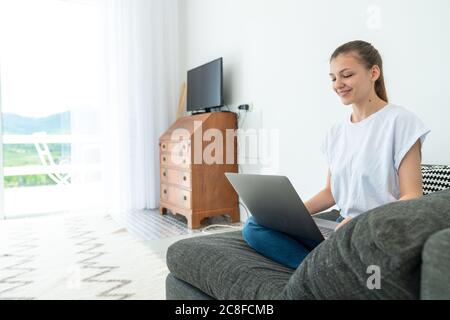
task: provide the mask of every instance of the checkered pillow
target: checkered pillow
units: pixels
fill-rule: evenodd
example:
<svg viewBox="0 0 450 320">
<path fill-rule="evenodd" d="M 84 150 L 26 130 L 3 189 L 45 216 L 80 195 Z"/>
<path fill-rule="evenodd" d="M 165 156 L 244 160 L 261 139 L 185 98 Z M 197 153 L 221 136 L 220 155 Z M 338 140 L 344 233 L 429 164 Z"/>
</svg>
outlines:
<svg viewBox="0 0 450 320">
<path fill-rule="evenodd" d="M 425 195 L 438 191 L 444 190 L 450 188 L 450 166 L 442 165 L 422 165 L 423 187 L 424 196 Z"/>
</svg>

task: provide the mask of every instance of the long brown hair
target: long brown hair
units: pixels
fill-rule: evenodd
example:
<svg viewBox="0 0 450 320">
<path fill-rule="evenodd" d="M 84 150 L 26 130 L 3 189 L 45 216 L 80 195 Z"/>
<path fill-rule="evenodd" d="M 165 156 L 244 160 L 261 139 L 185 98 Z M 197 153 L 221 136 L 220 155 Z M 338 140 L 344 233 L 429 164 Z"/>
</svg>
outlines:
<svg viewBox="0 0 450 320">
<path fill-rule="evenodd" d="M 381 56 L 376 48 L 371 44 L 367 42 L 359 40 L 355 40 L 344 44 L 337 48 L 331 56 L 330 61 L 334 59 L 341 54 L 356 53 L 357 57 L 361 64 L 365 66 L 368 70 L 376 64 L 380 69 L 380 76 L 375 83 L 375 91 L 379 98 L 387 102 L 388 102 L 388 99 L 384 79 L 383 64 Z"/>
</svg>

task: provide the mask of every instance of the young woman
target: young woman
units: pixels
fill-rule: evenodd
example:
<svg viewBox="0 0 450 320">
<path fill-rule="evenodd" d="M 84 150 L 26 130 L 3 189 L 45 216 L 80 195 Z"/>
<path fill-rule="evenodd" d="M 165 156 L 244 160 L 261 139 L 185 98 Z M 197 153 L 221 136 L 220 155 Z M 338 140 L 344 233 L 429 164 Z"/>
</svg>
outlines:
<svg viewBox="0 0 450 320">
<path fill-rule="evenodd" d="M 352 114 L 332 127 L 327 133 L 321 147 L 329 166 L 326 187 L 304 204 L 311 214 L 319 213 L 337 204 L 340 209 L 338 229 L 360 214 L 372 209 L 391 202 L 422 197 L 421 148 L 426 137 L 430 130 L 411 112 L 400 106 L 388 103 L 383 74 L 382 60 L 378 51 L 369 43 L 362 41 L 352 41 L 337 48 L 330 58 L 330 75 L 334 90 L 340 98 L 343 104 L 352 106 Z M 301 243 L 285 234 L 258 225 L 254 218 L 249 218 L 243 230 L 243 237 L 252 248 L 275 261 L 292 268 L 296 268 L 315 246 L 308 243 Z"/>
</svg>

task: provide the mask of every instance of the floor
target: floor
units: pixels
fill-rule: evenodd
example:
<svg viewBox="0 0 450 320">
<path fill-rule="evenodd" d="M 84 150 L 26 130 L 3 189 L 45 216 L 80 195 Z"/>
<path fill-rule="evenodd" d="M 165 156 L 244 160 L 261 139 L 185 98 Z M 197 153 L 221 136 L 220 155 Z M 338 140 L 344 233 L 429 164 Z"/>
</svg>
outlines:
<svg viewBox="0 0 450 320">
<path fill-rule="evenodd" d="M 49 212 L 53 213 L 64 212 L 71 210 L 77 210 L 81 211 L 85 210 L 84 204 L 91 208 L 101 206 L 100 197 L 97 197 L 99 186 L 94 184 L 84 184 L 82 190 L 73 185 L 54 185 L 27 187 L 5 188 L 3 200 L 4 211 L 8 214 L 7 218 L 19 218 L 28 216 L 25 213 L 33 212 L 33 215 L 40 214 L 45 215 Z M 27 202 L 22 200 L 27 198 Z M 82 197 L 83 201 L 78 200 Z M 76 197 L 72 196 L 77 193 Z"/>
<path fill-rule="evenodd" d="M 165 255 L 169 246 L 180 239 L 213 233 L 237 230 L 241 228 L 241 224 L 230 224 L 227 217 L 218 217 L 204 220 L 203 225 L 208 231 L 203 230 L 193 231 L 187 228 L 183 217 L 170 215 L 161 216 L 158 211 L 138 211 L 129 213 L 119 224 L 108 215 L 62 213 L 45 216 L 0 221 L 0 299 L 75 299 L 88 300 L 103 299 L 165 299 L 165 278 L 168 272 L 165 262 Z"/>
<path fill-rule="evenodd" d="M 138 211 L 128 215 L 128 220 L 126 223 L 122 222 L 126 227 L 130 234 L 143 240 L 146 246 L 152 249 L 153 252 L 157 253 L 165 260 L 167 249 L 170 245 L 180 240 L 196 236 L 200 236 L 217 233 L 234 231 L 242 229 L 242 223 L 231 223 L 229 216 L 218 216 L 204 219 L 201 224 L 201 228 L 197 230 L 192 230 L 187 227 L 186 219 L 182 216 L 169 214 L 162 216 L 156 211 Z M 154 225 L 159 225 L 161 228 L 155 228 Z"/>
</svg>

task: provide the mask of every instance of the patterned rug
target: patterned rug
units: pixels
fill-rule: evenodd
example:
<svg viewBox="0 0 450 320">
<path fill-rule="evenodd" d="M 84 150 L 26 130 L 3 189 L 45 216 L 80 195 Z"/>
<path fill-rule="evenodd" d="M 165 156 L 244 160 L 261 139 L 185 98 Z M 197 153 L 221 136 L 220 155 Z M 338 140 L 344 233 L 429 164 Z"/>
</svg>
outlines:
<svg viewBox="0 0 450 320">
<path fill-rule="evenodd" d="M 139 238 L 132 235 L 108 216 L 61 214 L 42 217 L 0 221 L 0 299 L 110 299 L 165 299 L 165 278 L 168 272 L 161 250 L 155 250 Z"/>
</svg>

